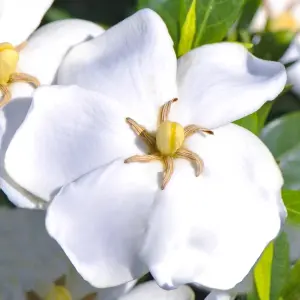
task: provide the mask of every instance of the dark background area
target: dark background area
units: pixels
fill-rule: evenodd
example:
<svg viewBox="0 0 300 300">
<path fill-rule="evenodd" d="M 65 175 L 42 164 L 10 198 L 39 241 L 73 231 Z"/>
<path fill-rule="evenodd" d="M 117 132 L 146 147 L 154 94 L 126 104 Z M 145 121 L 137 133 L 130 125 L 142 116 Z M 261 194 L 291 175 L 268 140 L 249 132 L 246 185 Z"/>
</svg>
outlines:
<svg viewBox="0 0 300 300">
<path fill-rule="evenodd" d="M 90 20 L 95 22 L 110 26 L 115 24 L 123 19 L 127 16 L 131 14 L 135 9 L 137 1 L 135 0 L 55 0 L 53 6 L 53 7 L 64 11 L 74 18 L 81 18 Z"/>
</svg>

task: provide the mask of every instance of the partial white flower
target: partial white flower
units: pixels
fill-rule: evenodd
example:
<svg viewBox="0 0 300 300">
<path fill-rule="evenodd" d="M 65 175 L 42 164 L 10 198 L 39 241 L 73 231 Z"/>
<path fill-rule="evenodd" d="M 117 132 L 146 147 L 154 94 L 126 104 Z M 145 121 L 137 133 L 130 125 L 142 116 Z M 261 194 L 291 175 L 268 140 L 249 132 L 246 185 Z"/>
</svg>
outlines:
<svg viewBox="0 0 300 300">
<path fill-rule="evenodd" d="M 1 300 L 7 300 L 16 299 L 20 300 L 25 299 L 26 294 L 33 293 L 42 298 L 40 299 L 56 299 L 56 297 L 52 298 L 47 298 L 47 295 L 69 295 L 72 297 L 67 299 L 80 300 L 89 295 L 94 295 L 89 299 L 115 300 L 126 293 L 131 290 L 135 283 L 134 281 L 117 287 L 106 289 L 97 289 L 86 283 L 73 267 L 63 252 L 54 240 L 50 238 L 45 229 L 44 221 L 46 212 L 38 211 L 0 208 L 0 242 L 1 246 L 0 267 L 0 296 Z M 60 283 L 54 283 L 58 278 L 64 278 L 59 280 Z"/>
<path fill-rule="evenodd" d="M 264 0 L 266 5 L 261 7 L 256 14 L 250 27 L 251 30 L 255 32 L 263 31 L 266 25 L 268 17 L 269 17 L 271 21 L 270 25 L 270 29 L 274 31 L 287 30 L 294 32 L 299 32 L 300 28 L 300 0 Z M 299 95 L 300 95 L 300 36 L 298 33 L 294 40 L 286 52 L 281 59 L 282 64 L 283 63 L 297 62 L 288 68 L 288 79 L 289 83 L 293 85 L 293 91 Z"/>
<path fill-rule="evenodd" d="M 165 25 L 158 15 L 150 10 L 143 10 L 110 29 L 102 35 L 71 50 L 59 71 L 58 80 L 65 85 L 74 82 L 92 91 L 76 87 L 43 87 L 36 91 L 30 112 L 10 144 L 5 157 L 5 169 L 20 192 L 33 202 L 37 199 L 50 203 L 46 220 L 48 230 L 63 248 L 76 268 L 87 281 L 98 287 L 109 287 L 130 281 L 150 271 L 161 287 L 171 289 L 187 283 L 194 282 L 211 288 L 230 289 L 246 276 L 267 244 L 277 236 L 286 214 L 281 198 L 282 177 L 276 163 L 268 150 L 258 138 L 243 128 L 229 123 L 255 111 L 267 101 L 275 98 L 285 86 L 286 78 L 284 67 L 280 63 L 260 60 L 252 55 L 242 46 L 235 43 L 223 43 L 203 46 L 176 60 L 172 42 Z M 132 162 L 153 159 L 151 163 Z M 147 150 L 144 141 L 153 146 Z M 163 123 L 157 128 L 158 120 Z M 145 156 L 150 149 L 151 156 Z"/>
<path fill-rule="evenodd" d="M 3 158 L 7 148 L 15 132 L 23 121 L 28 111 L 31 101 L 31 97 L 35 87 L 41 84 L 54 84 L 56 81 L 56 75 L 58 68 L 66 54 L 71 48 L 100 34 L 104 31 L 100 26 L 88 21 L 73 19 L 66 20 L 50 23 L 40 28 L 27 39 L 34 29 L 38 26 L 41 18 L 54 0 L 5 0 L 0 2 L 3 7 L 0 10 L 0 106 L 5 105 L 0 117 L 1 129 L 4 135 L 0 147 L 0 166 L 3 166 Z M 1 185 L 10 198 L 14 199 L 17 198 L 9 195 L 18 193 L 11 185 L 13 185 L 7 177 L 4 171 L 2 172 Z M 16 47 L 21 43 L 21 47 Z"/>
</svg>

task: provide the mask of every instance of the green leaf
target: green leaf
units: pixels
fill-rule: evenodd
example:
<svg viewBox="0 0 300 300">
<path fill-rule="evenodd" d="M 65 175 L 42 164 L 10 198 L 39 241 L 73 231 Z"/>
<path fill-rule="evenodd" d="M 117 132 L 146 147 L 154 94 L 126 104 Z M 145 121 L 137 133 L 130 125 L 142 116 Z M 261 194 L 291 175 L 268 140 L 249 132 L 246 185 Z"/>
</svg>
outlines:
<svg viewBox="0 0 300 300">
<path fill-rule="evenodd" d="M 300 261 L 298 261 L 294 266 L 291 271 L 287 282 L 286 285 L 285 285 L 281 295 L 284 300 L 295 300 L 300 299 Z"/>
<path fill-rule="evenodd" d="M 192 47 L 197 47 L 204 44 L 218 42 L 222 41 L 228 32 L 228 31 L 237 20 L 244 4 L 244 0 L 195 0 L 196 14 L 196 32 L 193 36 L 195 39 Z M 178 46 L 183 27 L 192 4 L 193 0 L 138 0 L 138 9 L 145 8 L 150 8 L 157 12 L 164 20 L 174 41 L 175 49 L 178 49 Z M 182 36 L 183 40 L 186 37 Z"/>
<path fill-rule="evenodd" d="M 191 4 L 190 8 L 186 16 L 186 18 L 181 30 L 180 40 L 178 48 L 178 56 L 182 56 L 183 55 L 191 50 L 194 38 L 196 31 L 196 0 L 193 0 Z"/>
<path fill-rule="evenodd" d="M 260 42 L 254 46 L 254 55 L 261 58 L 269 60 L 274 60 L 276 61 L 280 59 L 286 51 L 290 45 L 295 36 L 295 34 L 291 32 L 286 31 L 283 31 L 279 32 L 266 32 L 261 34 L 260 38 Z"/>
<path fill-rule="evenodd" d="M 272 266 L 272 262 L 274 250 L 274 245 L 272 241 L 266 248 L 254 268 L 254 280 L 257 292 L 258 295 L 260 300 L 270 300 L 271 278 Z"/>
<path fill-rule="evenodd" d="M 290 272 L 289 248 L 289 245 L 286 233 L 282 232 L 274 242 L 274 249 L 272 265 L 271 282 L 270 300 L 277 300 L 279 299 L 285 284 Z"/>
<path fill-rule="evenodd" d="M 46 13 L 45 18 L 48 22 L 51 22 L 59 20 L 67 19 L 71 18 L 71 15 L 67 11 L 60 8 L 57 8 L 53 7 Z"/>
<path fill-rule="evenodd" d="M 267 117 L 269 113 L 272 106 L 272 102 L 267 102 L 256 112 L 241 119 L 234 122 L 236 124 L 245 128 L 249 130 L 253 133 L 257 135 L 259 135 L 260 132 L 264 126 Z"/>
<path fill-rule="evenodd" d="M 245 4 L 244 8 L 238 23 L 238 29 L 248 29 L 250 25 L 257 10 L 261 4 L 262 1 L 260 0 L 247 0 Z"/>
<path fill-rule="evenodd" d="M 253 133 L 257 135 L 258 133 L 258 120 L 257 113 L 253 113 L 253 114 L 247 116 L 234 122 L 234 123 L 247 129 Z"/>
<path fill-rule="evenodd" d="M 242 10 L 244 4 L 244 0 L 197 0 L 197 28 L 194 46 L 195 47 L 205 44 L 218 42 L 222 41 L 228 32 L 228 31 L 237 20 Z"/>
<path fill-rule="evenodd" d="M 284 190 L 282 192 L 282 197 L 288 213 L 288 220 L 292 223 L 296 224 L 300 224 L 300 191 Z"/>
<path fill-rule="evenodd" d="M 278 162 L 283 174 L 285 181 L 284 188 L 288 190 L 300 190 L 300 118 L 300 112 L 295 112 L 286 115 L 271 122 L 263 129 L 260 136 L 263 141 L 269 148 Z"/>
<path fill-rule="evenodd" d="M 275 241 L 271 242 L 266 248 L 254 268 L 254 277 L 255 287 L 254 291 L 250 294 L 248 298 L 253 299 L 257 298 L 255 293 L 257 293 L 259 300 L 277 300 L 279 299 L 290 271 L 289 250 L 289 246 L 287 238 L 286 233 L 282 232 Z"/>
</svg>

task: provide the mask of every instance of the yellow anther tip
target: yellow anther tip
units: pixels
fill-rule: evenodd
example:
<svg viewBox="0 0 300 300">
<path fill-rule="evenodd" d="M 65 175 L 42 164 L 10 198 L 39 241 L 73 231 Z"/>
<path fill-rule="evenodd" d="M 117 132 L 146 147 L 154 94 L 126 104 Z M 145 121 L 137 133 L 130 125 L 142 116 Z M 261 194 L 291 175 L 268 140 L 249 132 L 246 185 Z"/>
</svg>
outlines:
<svg viewBox="0 0 300 300">
<path fill-rule="evenodd" d="M 72 297 L 70 293 L 65 287 L 61 286 L 53 286 L 53 287 L 50 291 L 45 298 L 45 300 L 72 300 Z"/>
</svg>

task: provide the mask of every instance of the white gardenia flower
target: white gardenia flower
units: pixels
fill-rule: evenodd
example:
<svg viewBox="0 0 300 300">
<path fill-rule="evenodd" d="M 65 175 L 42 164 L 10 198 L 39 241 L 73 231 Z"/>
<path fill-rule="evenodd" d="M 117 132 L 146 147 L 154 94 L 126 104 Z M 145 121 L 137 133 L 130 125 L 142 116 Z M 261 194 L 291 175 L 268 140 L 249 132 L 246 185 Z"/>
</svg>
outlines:
<svg viewBox="0 0 300 300">
<path fill-rule="evenodd" d="M 48 300 L 52 299 L 71 300 L 81 300 L 90 295 L 89 300 L 95 299 L 108 300 L 115 300 L 127 293 L 131 290 L 135 283 L 134 281 L 120 286 L 106 289 L 96 289 L 83 280 L 73 267 L 63 252 L 54 240 L 49 237 L 44 224 L 45 212 L 40 211 L 0 208 L 0 241 L 1 245 L 0 268 L 0 296 L 1 300 L 15 300 L 35 299 Z M 35 297 L 31 297 L 34 293 Z"/>
<path fill-rule="evenodd" d="M 76 47 L 68 54 L 59 70 L 58 79 L 62 84 L 76 83 L 82 87 L 42 87 L 36 91 L 30 112 L 10 143 L 5 159 L 5 169 L 21 193 L 34 203 L 37 199 L 49 203 L 46 222 L 49 233 L 57 240 L 81 275 L 94 286 L 103 288 L 121 284 L 137 278 L 150 271 L 160 286 L 168 290 L 190 282 L 217 289 L 230 289 L 245 277 L 268 243 L 277 236 L 286 215 L 280 192 L 283 180 L 274 158 L 260 140 L 247 130 L 230 123 L 259 109 L 266 101 L 274 99 L 284 88 L 286 81 L 285 69 L 280 63 L 261 60 L 253 56 L 242 46 L 235 43 L 222 43 L 203 46 L 183 56 L 177 61 L 172 42 L 164 23 L 156 13 L 148 9 L 140 11 L 94 39 Z"/>
<path fill-rule="evenodd" d="M 47 24 L 39 29 L 30 36 L 31 34 L 39 24 L 44 14 L 54 0 L 0 0 L 0 106 L 2 107 L 7 104 L 0 113 L 0 134 L 4 136 L 0 148 L 0 166 L 2 166 L 5 153 L 8 146 L 15 132 L 23 121 L 30 106 L 32 93 L 37 85 L 42 84 L 50 84 L 57 83 L 56 79 L 56 75 L 58 68 L 67 52 L 74 46 L 78 44 L 102 33 L 104 30 L 100 27 L 92 22 L 74 19 L 59 21 Z M 2 172 L 1 185 L 8 195 L 12 193 L 17 193 L 11 185 L 12 184 L 6 174 Z"/>
<path fill-rule="evenodd" d="M 255 32 L 259 32 L 264 30 L 267 23 L 268 16 L 270 19 L 270 30 L 275 31 L 285 30 L 298 33 L 295 38 L 291 45 L 281 59 L 281 63 L 287 63 L 296 62 L 291 66 L 287 68 L 288 79 L 289 83 L 293 85 L 292 89 L 296 94 L 300 95 L 300 37 L 299 33 L 300 27 L 300 0 L 266 0 L 265 2 L 267 5 L 261 7 L 256 14 L 250 27 L 251 30 Z"/>
</svg>

